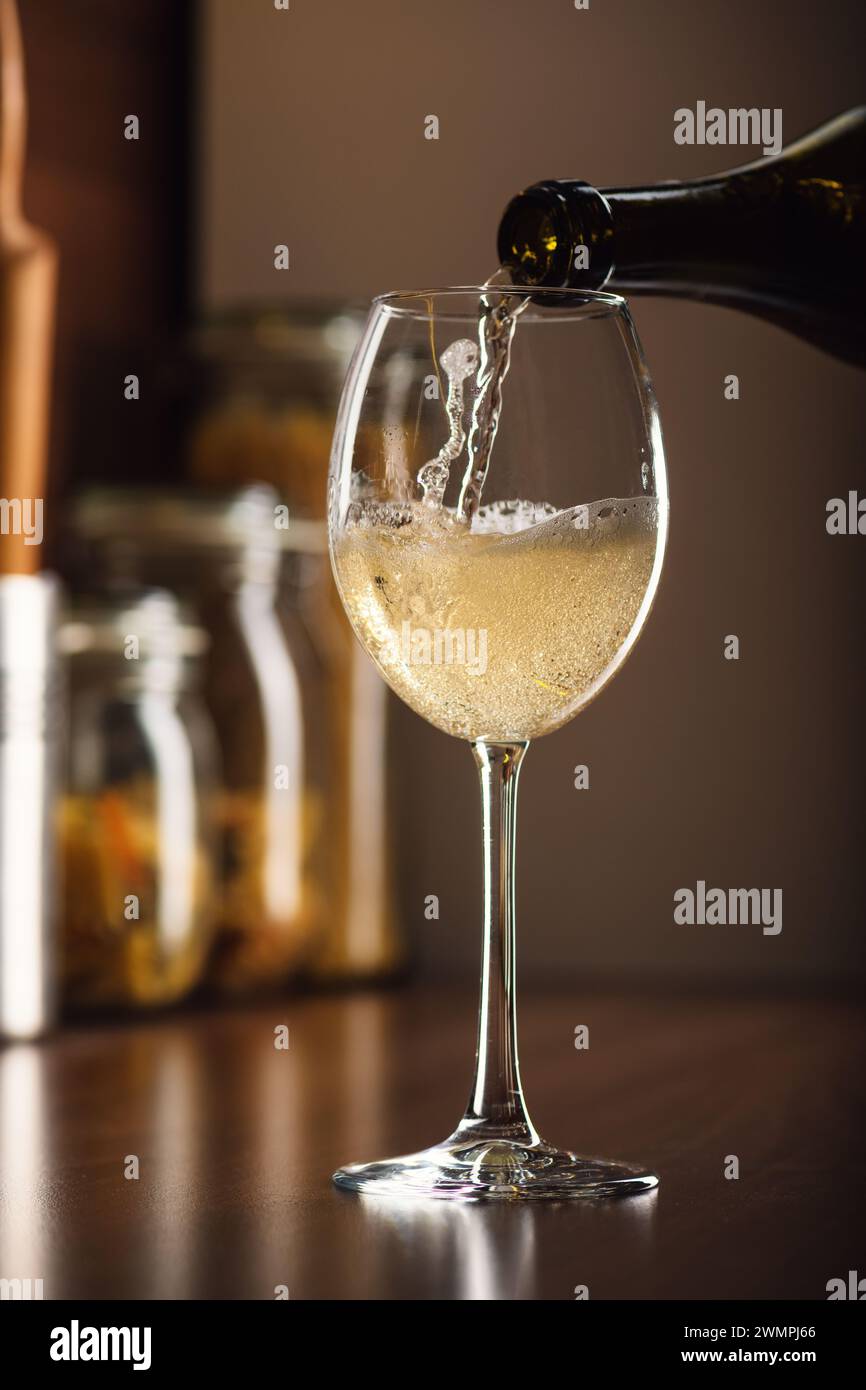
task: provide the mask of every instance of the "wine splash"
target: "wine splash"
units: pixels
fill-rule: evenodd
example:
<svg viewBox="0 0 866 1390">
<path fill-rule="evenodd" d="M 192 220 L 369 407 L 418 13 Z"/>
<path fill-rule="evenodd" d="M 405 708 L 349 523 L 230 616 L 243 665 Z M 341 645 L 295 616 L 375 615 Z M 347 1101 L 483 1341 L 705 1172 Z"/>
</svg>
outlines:
<svg viewBox="0 0 866 1390">
<path fill-rule="evenodd" d="M 444 350 L 439 360 L 448 381 L 446 412 L 449 424 L 449 436 L 436 457 L 423 465 L 417 476 L 425 503 L 433 509 L 442 509 L 452 466 L 466 448 L 467 458 L 456 510 L 456 521 L 471 526 L 480 508 L 502 409 L 502 387 L 509 368 L 512 342 L 519 316 L 529 301 L 529 296 L 514 303 L 507 294 L 497 294 L 497 287 L 511 284 L 510 272 L 500 268 L 486 283 L 481 298 L 477 344 L 469 339 L 458 339 Z M 464 382 L 475 373 L 475 390 L 469 429 L 464 428 Z"/>
<path fill-rule="evenodd" d="M 510 365 L 511 349 L 519 315 L 529 301 L 528 296 L 515 303 L 510 302 L 508 295 L 496 295 L 495 288 L 509 273 L 501 269 L 487 283 L 492 292 L 482 296 L 479 326 L 480 359 L 476 380 L 477 389 L 467 444 L 467 464 L 457 508 L 459 517 L 471 524 L 480 507 L 502 409 L 502 387 Z"/>
<path fill-rule="evenodd" d="M 478 346 L 470 340 L 462 339 L 454 342 L 441 353 L 440 364 L 448 380 L 446 412 L 450 427 L 449 437 L 434 459 L 425 463 L 418 473 L 418 482 L 422 489 L 425 504 L 433 508 L 441 508 L 449 479 L 451 462 L 459 457 L 466 442 L 466 434 L 463 424 L 464 400 L 464 382 L 476 369 L 478 362 Z"/>
</svg>

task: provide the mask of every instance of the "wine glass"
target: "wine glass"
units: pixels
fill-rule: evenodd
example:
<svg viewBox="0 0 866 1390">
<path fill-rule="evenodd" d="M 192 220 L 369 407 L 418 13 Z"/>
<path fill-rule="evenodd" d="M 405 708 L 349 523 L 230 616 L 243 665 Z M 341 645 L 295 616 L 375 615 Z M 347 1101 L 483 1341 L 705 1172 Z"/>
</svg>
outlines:
<svg viewBox="0 0 866 1390">
<path fill-rule="evenodd" d="M 658 1177 L 643 1167 L 558 1150 L 538 1137 L 524 1103 L 518 1062 L 515 981 L 514 847 L 517 782 L 529 740 L 559 728 L 594 698 L 627 657 L 646 619 L 658 583 L 667 529 L 665 464 L 656 402 L 626 301 L 612 293 L 488 286 L 387 294 L 375 299 L 345 383 L 333 444 L 329 489 L 329 537 L 334 574 L 353 630 L 393 691 L 437 728 L 468 741 L 480 773 L 483 819 L 483 947 L 476 1066 L 466 1113 L 450 1138 L 414 1154 L 344 1167 L 333 1176 L 336 1185 L 362 1193 L 464 1199 L 519 1199 L 625 1195 L 654 1188 Z"/>
</svg>

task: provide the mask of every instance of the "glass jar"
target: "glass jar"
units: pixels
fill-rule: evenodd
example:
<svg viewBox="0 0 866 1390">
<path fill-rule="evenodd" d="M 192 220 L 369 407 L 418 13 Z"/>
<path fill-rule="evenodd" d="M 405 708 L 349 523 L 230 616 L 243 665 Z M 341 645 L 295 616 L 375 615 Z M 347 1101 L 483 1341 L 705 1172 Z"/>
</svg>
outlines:
<svg viewBox="0 0 866 1390">
<path fill-rule="evenodd" d="M 397 972 L 404 963 L 404 946 L 398 930 L 394 897 L 390 801 L 387 780 L 389 691 L 350 629 L 325 555 L 314 563 L 307 559 L 307 580 L 300 597 L 300 613 L 322 655 L 325 678 L 325 716 L 328 732 L 328 925 L 312 964 L 313 975 L 324 982 L 336 983 L 384 978 Z"/>
<path fill-rule="evenodd" d="M 289 508 L 290 525 L 280 532 L 284 556 L 278 603 L 281 620 L 305 630 L 320 663 L 323 683 L 316 718 L 322 732 L 326 759 L 324 929 L 310 967 L 315 976 L 332 982 L 387 976 L 402 964 L 403 950 L 396 924 L 391 858 L 390 809 L 386 787 L 389 691 L 352 634 L 334 585 L 327 554 L 324 524 L 328 461 L 340 388 L 367 314 L 350 306 L 300 305 L 223 313 L 200 326 L 193 335 L 183 367 L 174 372 L 175 412 L 182 422 L 181 454 L 185 476 L 202 490 L 266 481 Z M 389 384 L 396 420 L 404 381 L 398 373 Z M 382 439 L 368 440 L 372 455 L 382 447 Z"/>
<path fill-rule="evenodd" d="M 185 356 L 165 387 L 183 424 L 181 447 L 185 477 L 198 488 L 223 490 L 261 482 L 273 487 L 297 519 L 324 519 L 327 470 L 339 391 L 367 313 L 347 306 L 304 304 L 285 309 L 226 312 L 208 319 L 192 333 Z"/>
<path fill-rule="evenodd" d="M 280 985 L 303 970 L 322 931 L 326 897 L 325 840 L 326 727 L 321 713 L 326 690 L 321 663 L 294 601 L 280 602 L 284 570 L 278 498 L 270 488 L 258 486 L 225 496 L 154 491 L 86 493 L 76 508 L 76 529 L 106 582 L 161 582 L 192 606 L 209 637 L 203 691 L 221 752 L 222 783 L 217 802 L 220 878 L 216 939 L 207 979 L 220 994 L 241 995 Z M 321 552 L 321 526 L 293 522 L 293 547 Z"/>
<path fill-rule="evenodd" d="M 67 609 L 58 640 L 68 670 L 69 718 L 66 783 L 61 805 L 62 903 L 62 977 L 66 1002 L 73 1006 L 153 1006 L 171 1003 L 185 995 L 200 979 L 211 941 L 214 901 L 213 799 L 216 773 L 213 731 L 197 690 L 206 637 L 167 593 L 150 589 Z"/>
</svg>

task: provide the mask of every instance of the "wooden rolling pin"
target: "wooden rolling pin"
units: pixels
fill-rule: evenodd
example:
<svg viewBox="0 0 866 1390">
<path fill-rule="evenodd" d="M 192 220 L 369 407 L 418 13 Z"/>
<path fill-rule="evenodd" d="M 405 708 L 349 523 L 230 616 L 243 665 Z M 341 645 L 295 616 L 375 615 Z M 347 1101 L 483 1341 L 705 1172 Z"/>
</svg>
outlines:
<svg viewBox="0 0 866 1390">
<path fill-rule="evenodd" d="M 59 596 L 56 581 L 44 567 L 42 537 L 57 257 L 52 241 L 26 223 L 21 208 L 26 116 L 22 45 L 15 0 L 0 0 L 0 1037 L 23 1039 L 41 1036 L 54 1020 L 56 963 L 55 814 L 58 791 L 60 708 L 56 635 Z"/>
<path fill-rule="evenodd" d="M 26 137 L 26 100 L 23 52 L 16 0 L 0 0 L 0 498 L 13 503 L 0 512 L 0 574 L 33 574 L 43 569 L 43 545 L 34 543 L 37 500 L 41 515 L 45 493 L 54 315 L 57 277 L 57 249 L 50 238 L 27 223 L 21 207 Z M 22 531 L 30 522 L 30 538 Z M 16 517 L 22 518 L 16 534 Z"/>
</svg>

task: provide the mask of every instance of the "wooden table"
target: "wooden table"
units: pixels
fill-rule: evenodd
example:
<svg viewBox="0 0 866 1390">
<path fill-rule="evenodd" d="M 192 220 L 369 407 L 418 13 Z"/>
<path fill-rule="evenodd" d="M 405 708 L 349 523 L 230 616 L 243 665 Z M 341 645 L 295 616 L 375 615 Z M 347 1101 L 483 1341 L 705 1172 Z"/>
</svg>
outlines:
<svg viewBox="0 0 866 1390">
<path fill-rule="evenodd" d="M 647 1161 L 662 1174 L 658 1194 L 618 1202 L 526 1205 L 396 1204 L 337 1193 L 328 1178 L 339 1162 L 405 1152 L 445 1136 L 456 1123 L 468 1090 L 475 1001 L 445 985 L 424 991 L 410 989 L 293 999 L 230 1012 L 201 1011 L 135 1023 L 77 1026 L 38 1046 L 13 1046 L 0 1053 L 0 1277 L 43 1277 L 45 1298 L 273 1298 L 276 1285 L 287 1285 L 292 1299 L 573 1299 L 575 1286 L 587 1285 L 591 1299 L 824 1298 L 828 1279 L 866 1268 L 864 1205 L 864 1015 L 852 1001 L 526 992 L 522 1001 L 523 1072 L 534 1120 L 547 1138 L 590 1152 Z M 575 1050 L 574 1029 L 588 1024 L 590 1049 Z M 274 1030 L 287 1024 L 290 1049 L 274 1048 Z M 728 1155 L 739 1157 L 739 1180 L 723 1176 Z"/>
</svg>

